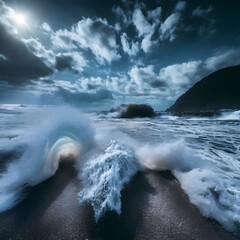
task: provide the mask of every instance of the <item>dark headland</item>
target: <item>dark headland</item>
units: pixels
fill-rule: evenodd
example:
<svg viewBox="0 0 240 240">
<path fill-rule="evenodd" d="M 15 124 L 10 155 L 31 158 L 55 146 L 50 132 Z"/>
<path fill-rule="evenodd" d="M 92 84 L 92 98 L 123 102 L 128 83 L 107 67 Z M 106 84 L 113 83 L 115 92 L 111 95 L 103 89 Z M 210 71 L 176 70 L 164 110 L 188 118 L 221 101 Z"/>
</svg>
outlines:
<svg viewBox="0 0 240 240">
<path fill-rule="evenodd" d="M 93 210 L 89 204 L 79 204 L 77 194 L 81 187 L 76 178 L 76 173 L 73 165 L 65 164 L 57 172 L 52 178 L 31 189 L 27 198 L 15 208 L 7 212 L 0 214 L 0 239 L 25 240 L 34 240 L 50 239 L 67 240 L 92 240 L 96 239 L 107 240 L 143 240 L 147 239 L 178 240 L 194 239 L 203 240 L 237 240 L 238 238 L 225 230 L 215 222 L 204 218 L 196 208 L 192 205 L 174 177 L 169 172 L 161 173 L 147 172 L 137 174 L 122 192 L 122 212 L 120 216 L 109 211 L 99 223 L 95 223 Z"/>
<path fill-rule="evenodd" d="M 166 111 L 172 112 L 179 115 L 203 115 L 208 116 L 216 114 L 219 110 L 224 109 L 240 109 L 240 65 L 230 67 L 219 70 L 202 79 L 202 80 L 198 82 L 184 94 L 177 99 L 176 102 Z"/>
</svg>

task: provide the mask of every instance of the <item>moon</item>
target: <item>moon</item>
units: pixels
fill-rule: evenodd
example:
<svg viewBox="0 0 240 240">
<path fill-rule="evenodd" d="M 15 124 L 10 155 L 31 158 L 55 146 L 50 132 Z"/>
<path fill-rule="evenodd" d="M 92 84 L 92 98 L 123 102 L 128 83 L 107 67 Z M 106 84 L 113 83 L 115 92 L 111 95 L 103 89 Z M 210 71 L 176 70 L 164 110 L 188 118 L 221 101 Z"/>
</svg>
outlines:
<svg viewBox="0 0 240 240">
<path fill-rule="evenodd" d="M 20 26 L 27 26 L 26 19 L 25 15 L 18 13 L 17 12 L 14 16 L 14 20 L 16 23 L 17 24 Z"/>
</svg>

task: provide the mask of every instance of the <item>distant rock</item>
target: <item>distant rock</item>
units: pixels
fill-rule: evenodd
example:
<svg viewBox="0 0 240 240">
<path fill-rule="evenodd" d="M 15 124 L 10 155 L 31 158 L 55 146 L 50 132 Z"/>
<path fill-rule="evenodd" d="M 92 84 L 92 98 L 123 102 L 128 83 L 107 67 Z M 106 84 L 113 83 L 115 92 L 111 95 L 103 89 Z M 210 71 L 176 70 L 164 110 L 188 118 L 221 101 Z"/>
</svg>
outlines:
<svg viewBox="0 0 240 240">
<path fill-rule="evenodd" d="M 146 104 L 123 104 L 118 107 L 119 108 L 114 108 L 109 111 L 112 113 L 117 113 L 117 117 L 124 118 L 128 118 L 145 117 L 153 117 L 155 116 L 155 112 L 153 108 L 150 105 Z"/>
<path fill-rule="evenodd" d="M 19 107 L 24 108 L 28 107 L 24 104 L 20 104 Z"/>
<path fill-rule="evenodd" d="M 178 115 L 190 115 L 209 116 L 213 115 L 222 109 L 240 109 L 240 65 L 226 68 L 217 71 L 204 78 L 198 82 L 184 94 L 178 98 L 176 102 L 172 106 L 166 110 Z"/>
</svg>

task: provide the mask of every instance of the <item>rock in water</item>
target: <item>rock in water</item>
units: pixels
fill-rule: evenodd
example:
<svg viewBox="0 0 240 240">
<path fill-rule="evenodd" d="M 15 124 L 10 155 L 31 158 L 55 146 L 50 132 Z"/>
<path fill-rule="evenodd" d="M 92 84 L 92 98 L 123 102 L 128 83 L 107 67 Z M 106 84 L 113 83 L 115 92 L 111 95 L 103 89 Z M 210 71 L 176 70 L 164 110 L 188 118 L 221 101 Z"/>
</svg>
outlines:
<svg viewBox="0 0 240 240">
<path fill-rule="evenodd" d="M 176 102 L 167 110 L 181 115 L 186 114 L 197 115 L 207 113 L 216 112 L 222 109 L 240 109 L 240 93 L 239 95 L 240 87 L 240 65 L 236 66 L 221 69 L 219 70 L 202 79 L 202 80 L 198 82 L 184 94 L 178 98 Z"/>
<path fill-rule="evenodd" d="M 127 118 L 144 117 L 153 117 L 155 116 L 155 112 L 153 108 L 150 105 L 146 104 L 122 104 L 121 106 L 116 109 L 111 109 L 110 112 L 117 112 L 119 113 L 118 117 L 123 118 Z"/>
</svg>

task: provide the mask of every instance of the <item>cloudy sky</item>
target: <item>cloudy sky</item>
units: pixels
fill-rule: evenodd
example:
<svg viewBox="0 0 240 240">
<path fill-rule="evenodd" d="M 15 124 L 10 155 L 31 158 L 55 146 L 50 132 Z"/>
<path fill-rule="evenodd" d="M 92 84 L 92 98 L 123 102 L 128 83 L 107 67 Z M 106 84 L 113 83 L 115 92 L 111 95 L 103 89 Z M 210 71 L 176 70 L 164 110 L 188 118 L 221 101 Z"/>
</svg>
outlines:
<svg viewBox="0 0 240 240">
<path fill-rule="evenodd" d="M 0 0 L 0 103 L 40 103 L 44 104 L 65 102 L 69 103 L 82 104 L 115 100 L 129 102 L 156 102 L 160 109 L 168 106 L 197 81 L 217 69 L 233 65 L 240 64 L 240 0 L 203 0 L 147 0 L 143 1 L 109 0 Z"/>
</svg>

